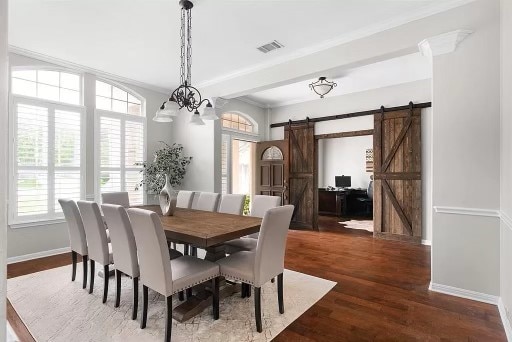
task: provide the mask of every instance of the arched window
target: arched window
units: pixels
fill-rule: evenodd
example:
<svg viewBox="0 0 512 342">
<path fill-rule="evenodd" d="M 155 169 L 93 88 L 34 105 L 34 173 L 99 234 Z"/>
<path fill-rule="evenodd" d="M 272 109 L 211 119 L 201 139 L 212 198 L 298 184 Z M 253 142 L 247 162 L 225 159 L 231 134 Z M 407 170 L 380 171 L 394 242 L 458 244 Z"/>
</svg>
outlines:
<svg viewBox="0 0 512 342">
<path fill-rule="evenodd" d="M 244 133 L 256 133 L 256 131 L 253 123 L 249 120 L 245 118 L 241 115 L 237 113 L 224 113 L 221 118 L 222 124 L 223 129 L 235 130 Z"/>
<path fill-rule="evenodd" d="M 144 99 L 128 89 L 101 81 L 96 81 L 96 130 L 97 138 L 95 138 L 96 148 L 96 162 L 98 166 L 96 177 L 96 196 L 98 201 L 102 192 L 128 191 L 131 204 L 144 204 L 144 198 L 142 186 L 135 190 L 142 177 L 140 165 L 145 159 L 146 120 L 143 107 Z"/>
<path fill-rule="evenodd" d="M 272 146 L 264 150 L 261 160 L 283 160 L 283 154 L 281 150 L 277 147 L 276 146 Z"/>
</svg>

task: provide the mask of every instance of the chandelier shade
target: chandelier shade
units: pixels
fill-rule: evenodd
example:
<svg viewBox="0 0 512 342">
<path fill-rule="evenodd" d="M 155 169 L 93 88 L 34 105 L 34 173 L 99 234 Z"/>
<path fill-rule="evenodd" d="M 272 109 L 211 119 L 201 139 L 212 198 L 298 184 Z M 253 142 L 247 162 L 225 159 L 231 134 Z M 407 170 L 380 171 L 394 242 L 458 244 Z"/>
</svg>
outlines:
<svg viewBox="0 0 512 342">
<path fill-rule="evenodd" d="M 209 99 L 203 99 L 199 90 L 192 85 L 191 71 L 192 49 L 191 31 L 193 27 L 191 23 L 192 19 L 191 11 L 193 7 L 193 3 L 188 0 L 181 0 L 179 3 L 181 7 L 181 30 L 180 28 L 181 43 L 180 85 L 173 91 L 169 97 L 168 101 L 164 102 L 155 115 L 154 121 L 161 122 L 172 122 L 170 121 L 157 121 L 162 116 L 170 117 L 177 116 L 180 110 L 184 108 L 193 113 L 191 124 L 204 124 L 200 116 L 198 110 L 201 106 L 206 105 L 202 117 L 206 120 L 214 120 L 218 119 L 212 104 Z M 195 118 L 197 112 L 197 120 Z"/>
<path fill-rule="evenodd" d="M 328 94 L 333 88 L 337 86 L 337 83 L 333 82 L 327 81 L 326 77 L 319 77 L 318 81 L 309 84 L 310 89 L 312 89 L 316 94 L 320 95 L 320 98 L 324 98 L 324 95 Z"/>
<path fill-rule="evenodd" d="M 205 125 L 204 121 L 201 119 L 200 114 L 197 110 L 196 110 L 193 114 L 190 121 L 190 124 L 195 125 Z"/>
</svg>

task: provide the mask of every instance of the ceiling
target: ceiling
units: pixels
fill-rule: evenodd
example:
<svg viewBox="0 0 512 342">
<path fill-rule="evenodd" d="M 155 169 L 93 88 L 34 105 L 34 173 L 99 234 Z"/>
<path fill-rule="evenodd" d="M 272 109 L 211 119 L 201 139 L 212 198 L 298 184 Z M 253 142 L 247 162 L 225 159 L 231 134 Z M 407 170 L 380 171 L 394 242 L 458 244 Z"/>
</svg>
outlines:
<svg viewBox="0 0 512 342">
<path fill-rule="evenodd" d="M 399 84 L 432 78 L 432 69 L 428 58 L 419 53 L 415 53 L 363 66 L 358 68 L 346 70 L 333 70 L 327 74 L 317 75 L 319 76 L 327 76 L 329 81 L 335 81 L 337 85 L 326 97 L 336 96 Z M 242 97 L 242 98 L 262 107 L 275 107 L 314 100 L 318 100 L 320 97 L 309 88 L 309 84 L 318 79 L 310 79 L 258 92 Z"/>
<path fill-rule="evenodd" d="M 354 38 L 416 19 L 465 3 L 461 0 L 295 0 L 197 0 L 192 12 L 193 66 L 192 80 L 196 85 L 218 79 L 230 74 L 317 50 L 350 37 Z M 9 42 L 12 46 L 148 84 L 169 89 L 175 87 L 179 80 L 179 26 L 180 16 L 178 0 L 11 0 L 9 4 Z M 255 47 L 276 40 L 285 45 L 283 49 L 264 54 Z"/>
</svg>

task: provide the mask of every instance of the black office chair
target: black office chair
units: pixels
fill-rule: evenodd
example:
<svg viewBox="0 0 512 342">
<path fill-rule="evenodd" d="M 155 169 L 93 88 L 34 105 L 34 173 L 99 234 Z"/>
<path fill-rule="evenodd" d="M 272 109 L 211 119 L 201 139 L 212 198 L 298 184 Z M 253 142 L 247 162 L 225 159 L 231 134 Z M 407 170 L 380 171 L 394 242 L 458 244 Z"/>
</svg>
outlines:
<svg viewBox="0 0 512 342">
<path fill-rule="evenodd" d="M 361 197 L 357 198 L 358 201 L 362 203 L 365 207 L 365 211 L 366 215 L 371 216 L 373 213 L 373 180 L 371 180 L 368 186 L 367 191 L 367 197 Z"/>
</svg>

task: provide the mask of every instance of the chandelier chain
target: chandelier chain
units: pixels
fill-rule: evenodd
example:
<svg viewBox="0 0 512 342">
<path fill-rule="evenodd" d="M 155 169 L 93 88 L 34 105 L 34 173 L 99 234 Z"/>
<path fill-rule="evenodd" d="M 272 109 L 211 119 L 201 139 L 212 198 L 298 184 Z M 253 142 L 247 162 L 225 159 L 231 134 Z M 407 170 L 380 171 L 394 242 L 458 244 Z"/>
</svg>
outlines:
<svg viewBox="0 0 512 342">
<path fill-rule="evenodd" d="M 191 79 L 191 75 L 192 55 L 192 37 L 191 32 L 192 28 L 191 24 L 192 20 L 192 11 L 188 10 L 187 35 L 187 44 L 188 42 L 187 49 L 187 80 L 189 85 L 191 85 L 192 84 Z"/>
<path fill-rule="evenodd" d="M 181 10 L 181 27 L 180 31 L 181 43 L 181 53 L 180 58 L 181 56 L 180 77 L 180 84 L 184 84 L 185 80 L 186 80 L 185 76 L 186 70 L 186 59 L 185 32 L 186 11 L 183 7 Z"/>
</svg>

